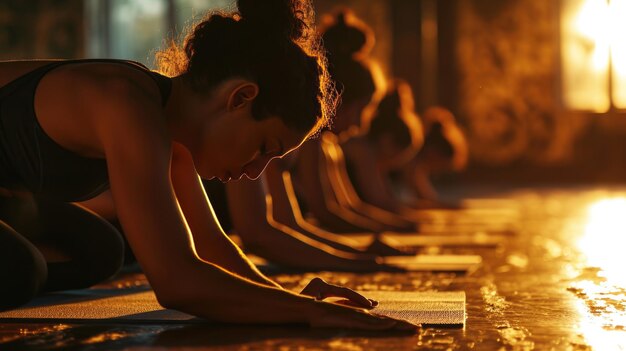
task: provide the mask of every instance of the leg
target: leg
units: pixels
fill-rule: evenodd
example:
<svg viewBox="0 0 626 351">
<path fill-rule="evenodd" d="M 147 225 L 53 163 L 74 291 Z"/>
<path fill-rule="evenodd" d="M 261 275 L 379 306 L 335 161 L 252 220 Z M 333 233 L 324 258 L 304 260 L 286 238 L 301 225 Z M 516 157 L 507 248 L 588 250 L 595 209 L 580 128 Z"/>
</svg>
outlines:
<svg viewBox="0 0 626 351">
<path fill-rule="evenodd" d="M 47 272 L 46 262 L 40 251 L 30 242 L 25 238 L 19 234 L 4 222 L 0 220 L 0 310 L 16 307 L 27 302 L 40 292 L 46 280 Z"/>
<path fill-rule="evenodd" d="M 124 244 L 121 236 L 114 226 L 94 213 L 74 204 L 54 202 L 37 198 L 38 220 L 43 232 L 40 237 L 69 256 L 70 260 L 61 262 L 48 262 L 48 278 L 44 287 L 44 291 L 52 291 L 85 288 L 112 277 L 122 266 L 124 254 Z"/>
</svg>

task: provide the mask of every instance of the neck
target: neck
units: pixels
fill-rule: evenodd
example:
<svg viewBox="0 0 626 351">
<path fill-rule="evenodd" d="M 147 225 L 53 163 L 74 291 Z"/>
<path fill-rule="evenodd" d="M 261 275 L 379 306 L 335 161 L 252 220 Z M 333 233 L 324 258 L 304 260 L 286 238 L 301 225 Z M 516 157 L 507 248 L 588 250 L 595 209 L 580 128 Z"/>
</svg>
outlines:
<svg viewBox="0 0 626 351">
<path fill-rule="evenodd" d="M 206 94 L 201 94 L 194 91 L 185 81 L 185 77 L 183 75 L 172 78 L 172 89 L 169 98 L 165 107 L 165 111 L 167 127 L 173 140 L 174 141 L 183 145 L 189 150 L 193 152 L 199 148 L 201 144 L 202 133 L 210 117 L 215 115 L 219 108 Z"/>
</svg>

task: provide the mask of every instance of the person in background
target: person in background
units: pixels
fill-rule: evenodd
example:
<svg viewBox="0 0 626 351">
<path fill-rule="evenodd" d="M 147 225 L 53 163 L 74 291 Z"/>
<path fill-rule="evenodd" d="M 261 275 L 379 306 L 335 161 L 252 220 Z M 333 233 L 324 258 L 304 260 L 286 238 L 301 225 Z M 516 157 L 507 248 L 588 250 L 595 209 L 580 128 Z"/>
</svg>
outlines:
<svg viewBox="0 0 626 351">
<path fill-rule="evenodd" d="M 364 310 L 318 300 L 331 296 L 341 296 L 364 308 L 372 308 L 373 302 L 351 290 L 315 279 L 300 293 L 288 291 L 261 273 L 222 231 L 212 212 L 199 177 L 226 181 L 243 177 L 257 178 L 271 159 L 286 155 L 327 125 L 334 106 L 334 95 L 328 84 L 325 61 L 312 27 L 312 8 L 309 1 L 283 0 L 237 0 L 238 13 L 212 15 L 197 25 L 186 39 L 183 48 L 174 45 L 159 54 L 161 75 L 133 62 L 114 60 L 11 61 L 0 63 L 0 181 L 3 208 L 0 219 L 0 306 L 4 309 L 17 306 L 44 292 L 87 287 L 113 275 L 122 263 L 123 244 L 119 232 L 100 217 L 75 202 L 91 199 L 109 188 L 114 209 L 128 242 L 162 306 L 219 322 L 275 324 L 280 323 L 301 323 L 316 327 L 338 327 L 381 330 L 388 329 L 415 330 L 416 326 L 404 321 L 374 315 Z"/>
<path fill-rule="evenodd" d="M 391 85 L 371 119 L 363 124 L 368 125 L 366 138 L 369 142 L 369 151 L 376 163 L 376 173 L 371 172 L 372 165 L 361 159 L 354 184 L 359 193 L 366 199 L 382 207 L 401 211 L 408 216 L 420 209 L 452 206 L 438 201 L 430 177 L 443 172 L 461 170 L 467 162 L 467 148 L 463 134 L 454 121 L 452 114 L 446 108 L 435 106 L 427 109 L 422 118 L 416 114 L 411 87 L 404 81 L 396 79 Z"/>
<path fill-rule="evenodd" d="M 293 155 L 289 155 L 279 160 L 273 160 L 268 166 L 261 178 L 255 181 L 244 179 L 226 184 L 224 190 L 222 184 L 212 183 L 205 185 L 209 192 L 209 197 L 217 210 L 220 223 L 228 223 L 230 231 L 239 237 L 245 250 L 280 266 L 304 270 L 346 271 L 355 272 L 390 271 L 401 271 L 401 269 L 383 263 L 382 256 L 395 255 L 413 255 L 413 251 L 394 248 L 384 243 L 373 233 L 360 233 L 351 237 L 331 232 L 308 222 L 304 219 L 295 195 L 289 171 L 285 171 L 293 161 Z"/>
<path fill-rule="evenodd" d="M 318 225 L 330 231 L 340 233 L 357 232 L 416 231 L 416 223 L 396 213 L 364 201 L 354 190 L 348 175 L 352 170 L 343 155 L 343 145 L 362 133 L 361 124 L 362 116 L 373 112 L 379 99 L 383 80 L 380 71 L 369 56 L 374 39 L 370 28 L 361 21 L 349 10 L 343 10 L 332 16 L 328 16 L 322 32 L 323 41 L 328 51 L 329 69 L 331 76 L 341 93 L 341 100 L 332 129 L 323 133 L 320 139 L 306 143 L 298 151 L 295 164 L 291 171 L 296 192 Z"/>
<path fill-rule="evenodd" d="M 458 124 L 450 111 L 442 107 L 430 107 L 420 116 L 424 127 L 424 144 L 416 156 L 405 167 L 395 168 L 396 178 L 401 187 L 408 193 L 413 205 L 419 208 L 459 208 L 460 205 L 441 200 L 432 182 L 432 178 L 444 174 L 462 171 L 467 165 L 469 157 L 468 144 L 463 131 Z"/>
</svg>

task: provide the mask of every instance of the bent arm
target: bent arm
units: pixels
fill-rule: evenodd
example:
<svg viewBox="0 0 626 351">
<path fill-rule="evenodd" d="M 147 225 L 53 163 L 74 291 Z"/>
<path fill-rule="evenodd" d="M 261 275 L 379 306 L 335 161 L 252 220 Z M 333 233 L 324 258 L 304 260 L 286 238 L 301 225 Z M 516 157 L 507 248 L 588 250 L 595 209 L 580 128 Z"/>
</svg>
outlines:
<svg viewBox="0 0 626 351">
<path fill-rule="evenodd" d="M 322 158 L 318 140 L 313 140 L 303 144 L 297 155 L 297 168 L 294 174 L 299 187 L 297 189 L 299 194 L 303 196 L 308 207 L 311 212 L 324 226 L 335 232 L 359 232 L 368 231 L 379 232 L 384 230 L 384 226 L 349 209 L 342 206 L 338 203 L 336 198 L 326 176 L 326 166 Z"/>
<path fill-rule="evenodd" d="M 289 227 L 276 222 L 271 219 L 271 197 L 266 196 L 260 181 L 241 180 L 227 185 L 227 192 L 229 207 L 233 223 L 246 248 L 255 253 L 273 262 L 292 267 L 308 269 L 328 269 L 332 270 L 345 269 L 356 271 L 370 271 L 376 268 L 375 256 L 362 254 L 364 255 L 355 254 L 336 249 L 296 231 Z"/>
<path fill-rule="evenodd" d="M 281 164 L 280 160 L 275 160 L 268 165 L 263 177 L 264 182 L 271 197 L 272 209 L 272 219 L 276 222 L 289 227 L 311 238 L 331 246 L 337 249 L 349 252 L 361 252 L 374 238 L 374 234 L 368 233 L 359 233 L 360 240 L 354 239 L 346 235 L 342 235 L 330 232 L 323 229 L 308 222 L 304 219 L 297 201 L 290 174 Z M 352 236 L 358 233 L 351 233 Z"/>
<path fill-rule="evenodd" d="M 188 313 L 218 321 L 257 322 L 302 322 L 306 317 L 297 315 L 295 311 L 309 310 L 311 304 L 310 300 L 278 288 L 260 284 L 218 266 L 199 259 L 195 252 L 189 226 L 178 203 L 173 186 L 170 180 L 171 143 L 165 127 L 159 123 L 162 117 L 158 102 L 153 104 L 142 95 L 121 89 L 120 95 L 110 99 L 112 103 L 100 111 L 94 111 L 100 141 L 107 159 L 111 189 L 118 216 L 128 240 L 160 303 L 167 307 L 176 308 Z M 240 309 L 246 303 L 250 309 Z"/>
<path fill-rule="evenodd" d="M 228 270 L 258 283 L 271 286 L 278 286 L 277 283 L 264 276 L 227 235 L 223 231 L 207 197 L 200 179 L 195 170 L 192 157 L 188 150 L 180 144 L 174 143 L 173 148 L 173 156 L 171 170 L 171 179 L 177 199 L 191 231 L 196 252 L 201 259 L 211 262 Z"/>
<path fill-rule="evenodd" d="M 326 177 L 342 207 L 349 208 L 379 223 L 383 226 L 383 230 L 397 230 L 402 231 L 415 229 L 416 223 L 407 220 L 396 214 L 362 201 L 353 186 L 347 171 L 345 158 L 342 150 L 339 144 L 331 138 L 322 138 L 322 151 L 323 159 L 322 163 L 326 165 Z M 322 173 L 321 177 L 325 177 Z"/>
</svg>

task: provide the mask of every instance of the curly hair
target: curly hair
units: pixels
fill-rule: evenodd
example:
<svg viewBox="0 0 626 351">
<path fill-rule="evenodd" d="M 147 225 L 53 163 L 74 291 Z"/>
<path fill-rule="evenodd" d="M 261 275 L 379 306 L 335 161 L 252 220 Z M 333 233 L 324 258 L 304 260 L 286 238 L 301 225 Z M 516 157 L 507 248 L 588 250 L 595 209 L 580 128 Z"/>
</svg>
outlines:
<svg viewBox="0 0 626 351">
<path fill-rule="evenodd" d="M 259 85 L 259 93 L 252 106 L 253 117 L 258 120 L 277 115 L 286 125 L 311 137 L 331 124 L 337 103 L 337 94 L 328 72 L 326 58 L 319 39 L 313 26 L 314 12 L 310 0 L 237 0 L 238 12 L 230 13 L 212 12 L 187 35 L 182 46 L 173 42 L 165 49 L 156 54 L 157 69 L 168 76 L 184 75 L 186 82 L 197 92 L 207 92 L 225 80 L 235 77 L 250 79 Z"/>
<path fill-rule="evenodd" d="M 323 43 L 327 50 L 329 65 L 329 71 L 332 78 L 336 82 L 341 94 L 342 103 L 348 103 L 365 98 L 370 99 L 377 92 L 379 83 L 374 71 L 375 67 L 369 58 L 369 54 L 375 42 L 373 31 L 349 9 L 342 9 L 334 15 L 325 17 L 321 28 Z"/>
</svg>

